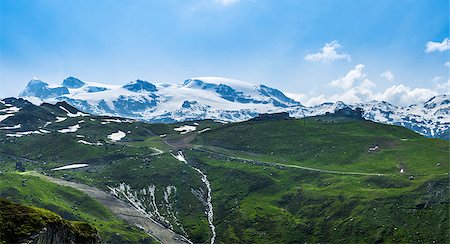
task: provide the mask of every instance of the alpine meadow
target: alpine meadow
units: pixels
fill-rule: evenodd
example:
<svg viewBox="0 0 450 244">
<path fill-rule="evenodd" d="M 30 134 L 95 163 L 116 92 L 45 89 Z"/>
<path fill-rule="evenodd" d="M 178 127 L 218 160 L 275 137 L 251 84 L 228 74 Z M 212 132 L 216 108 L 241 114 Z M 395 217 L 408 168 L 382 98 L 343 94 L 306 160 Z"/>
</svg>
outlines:
<svg viewBox="0 0 450 244">
<path fill-rule="evenodd" d="M 259 243 L 450 243 L 450 149 L 449 2 L 445 0 L 390 1 L 228 0 L 110 1 L 0 0 L 0 244 L 19 243 L 53 244 L 98 243 L 224 244 Z"/>
</svg>

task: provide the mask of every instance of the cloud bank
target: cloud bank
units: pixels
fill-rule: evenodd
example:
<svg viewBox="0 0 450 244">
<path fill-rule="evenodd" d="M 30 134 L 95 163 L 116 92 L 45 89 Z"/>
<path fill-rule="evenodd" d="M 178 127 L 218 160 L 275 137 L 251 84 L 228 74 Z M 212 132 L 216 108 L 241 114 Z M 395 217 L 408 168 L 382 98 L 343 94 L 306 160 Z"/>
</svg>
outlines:
<svg viewBox="0 0 450 244">
<path fill-rule="evenodd" d="M 351 60 L 351 56 L 349 54 L 343 53 L 338 53 L 338 49 L 342 48 L 342 47 L 337 40 L 325 44 L 323 48 L 318 52 L 317 53 L 307 54 L 304 59 L 311 62 L 316 62 L 320 61 L 326 63 L 332 62 L 334 61 L 343 59 L 349 61 Z"/>
<path fill-rule="evenodd" d="M 406 106 L 417 103 L 426 101 L 432 97 L 441 94 L 450 94 L 450 79 L 443 83 L 438 83 L 432 88 L 414 88 L 401 84 L 392 85 L 383 91 L 374 91 L 376 84 L 369 79 L 367 73 L 363 72 L 365 67 L 363 64 L 358 64 L 344 76 L 330 82 L 327 86 L 340 88 L 342 91 L 330 96 L 314 92 L 307 94 L 295 94 L 287 93 L 287 95 L 307 106 L 312 106 L 321 104 L 325 102 L 331 102 L 342 101 L 346 103 L 352 104 L 370 101 L 372 100 L 385 101 L 400 106 Z M 382 73 L 381 76 L 387 79 L 394 79 L 394 75 L 389 71 Z"/>
<path fill-rule="evenodd" d="M 426 43 L 426 47 L 425 51 L 426 53 L 439 52 L 443 52 L 447 50 L 450 50 L 450 40 L 447 38 L 446 38 L 441 42 L 436 42 L 430 41 Z"/>
</svg>

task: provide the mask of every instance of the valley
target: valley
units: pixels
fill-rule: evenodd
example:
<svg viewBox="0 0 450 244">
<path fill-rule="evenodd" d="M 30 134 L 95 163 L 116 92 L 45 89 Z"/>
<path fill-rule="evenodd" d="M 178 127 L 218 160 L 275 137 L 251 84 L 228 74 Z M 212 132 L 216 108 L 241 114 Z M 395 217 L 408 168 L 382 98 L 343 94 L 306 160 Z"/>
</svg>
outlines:
<svg viewBox="0 0 450 244">
<path fill-rule="evenodd" d="M 300 119 L 280 120 L 252 120 L 236 123 L 223 123 L 210 120 L 202 120 L 170 124 L 151 124 L 129 119 L 86 114 L 63 102 L 38 106 L 20 99 L 5 101 L 1 109 L 15 112 L 1 121 L 0 146 L 0 196 L 20 203 L 47 208 L 69 220 L 84 221 L 98 229 L 102 241 L 110 243 L 174 243 L 253 243 L 344 242 L 445 242 L 448 228 L 448 168 L 449 156 L 448 141 L 424 137 L 402 127 L 381 124 L 336 113 Z"/>
</svg>

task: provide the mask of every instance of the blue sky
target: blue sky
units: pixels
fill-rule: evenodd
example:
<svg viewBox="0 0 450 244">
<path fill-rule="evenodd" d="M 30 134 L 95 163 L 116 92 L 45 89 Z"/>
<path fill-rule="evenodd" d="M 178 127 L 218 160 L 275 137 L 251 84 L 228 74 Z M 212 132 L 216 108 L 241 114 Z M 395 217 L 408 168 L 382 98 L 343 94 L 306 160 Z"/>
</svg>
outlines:
<svg viewBox="0 0 450 244">
<path fill-rule="evenodd" d="M 123 84 L 139 78 L 153 82 L 177 83 L 194 76 L 221 76 L 269 85 L 289 93 L 304 103 L 311 104 L 329 100 L 340 100 L 357 101 L 365 98 L 383 99 L 399 104 L 423 100 L 427 96 L 448 92 L 449 84 L 449 36 L 450 9 L 448 0 L 357 0 L 353 1 L 309 0 L 163 0 L 159 1 L 85 0 L 0 0 L 0 97 L 17 96 L 31 78 L 36 77 L 49 83 L 60 83 L 68 76 L 74 76 L 83 80 L 119 84 Z"/>
</svg>

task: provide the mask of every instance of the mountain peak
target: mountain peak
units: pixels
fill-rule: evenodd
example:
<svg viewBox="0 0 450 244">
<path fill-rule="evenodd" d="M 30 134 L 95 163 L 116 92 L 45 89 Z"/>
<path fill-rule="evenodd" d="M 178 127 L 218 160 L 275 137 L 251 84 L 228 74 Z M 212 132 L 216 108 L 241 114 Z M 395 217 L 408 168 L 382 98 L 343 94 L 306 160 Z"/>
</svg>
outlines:
<svg viewBox="0 0 450 244">
<path fill-rule="evenodd" d="M 69 94 L 69 90 L 65 87 L 49 88 L 49 87 L 48 83 L 33 78 L 28 84 L 24 91 L 18 96 L 23 97 L 32 97 L 47 98 L 60 96 L 65 94 Z"/>
<path fill-rule="evenodd" d="M 142 80 L 139 79 L 135 81 L 130 82 L 122 87 L 126 89 L 135 92 L 147 91 L 148 92 L 153 92 L 157 91 L 157 89 L 155 85 L 149 82 Z"/>
<path fill-rule="evenodd" d="M 256 85 L 254 84 L 239 80 L 229 78 L 221 77 L 194 77 L 184 81 L 183 86 L 187 86 L 191 87 L 205 84 L 212 85 L 227 85 L 232 87 L 238 90 L 252 89 L 256 87 Z"/>
<path fill-rule="evenodd" d="M 86 84 L 82 81 L 74 77 L 69 77 L 65 79 L 62 84 L 63 87 L 72 88 L 80 88 Z"/>
</svg>

